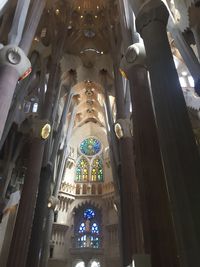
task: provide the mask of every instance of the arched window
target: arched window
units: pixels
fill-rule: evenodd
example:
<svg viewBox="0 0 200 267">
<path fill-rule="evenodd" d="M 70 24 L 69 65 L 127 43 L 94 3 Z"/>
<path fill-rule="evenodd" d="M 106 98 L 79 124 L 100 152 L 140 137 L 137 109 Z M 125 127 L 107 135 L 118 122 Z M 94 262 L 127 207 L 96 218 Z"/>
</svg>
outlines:
<svg viewBox="0 0 200 267">
<path fill-rule="evenodd" d="M 85 222 L 81 223 L 79 229 L 79 233 L 84 233 L 86 230 L 85 223 L 83 223 Z"/>
<path fill-rule="evenodd" d="M 101 153 L 102 149 L 102 145 L 100 141 L 94 137 L 90 137 L 85 139 L 81 142 L 81 143 L 78 150 L 78 153 L 83 155 L 78 159 L 78 160 L 76 168 L 75 178 L 75 182 L 103 182 L 104 179 L 103 174 L 103 164 L 100 153 Z"/>
<path fill-rule="evenodd" d="M 98 157 L 97 157 L 93 160 L 91 168 L 91 181 L 99 181 L 99 182 L 103 181 L 103 167 L 102 160 Z"/>
<path fill-rule="evenodd" d="M 77 241 L 77 246 L 80 248 L 90 247 L 91 248 L 99 248 L 100 246 L 100 232 L 99 225 L 96 219 L 96 215 L 95 211 L 91 208 L 88 208 L 84 210 L 82 214 L 82 218 L 78 228 Z"/>
<path fill-rule="evenodd" d="M 97 223 L 93 223 L 91 227 L 91 232 L 94 234 L 99 234 L 99 228 Z"/>
<path fill-rule="evenodd" d="M 81 157 L 78 162 L 76 169 L 76 181 L 79 182 L 87 182 L 89 179 L 89 165 L 88 161 L 85 157 Z"/>
</svg>

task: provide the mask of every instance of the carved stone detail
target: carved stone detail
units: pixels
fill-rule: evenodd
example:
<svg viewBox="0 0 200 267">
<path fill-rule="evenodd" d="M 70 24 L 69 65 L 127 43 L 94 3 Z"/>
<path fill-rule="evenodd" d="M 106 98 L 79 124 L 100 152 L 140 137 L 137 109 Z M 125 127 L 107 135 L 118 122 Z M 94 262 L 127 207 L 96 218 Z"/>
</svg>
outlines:
<svg viewBox="0 0 200 267">
<path fill-rule="evenodd" d="M 136 20 L 136 27 L 138 32 L 141 33 L 142 33 L 143 28 L 153 21 L 158 21 L 161 23 L 165 26 L 167 25 L 169 15 L 168 11 L 166 7 L 162 1 L 148 1 L 143 5 L 138 14 Z"/>
</svg>

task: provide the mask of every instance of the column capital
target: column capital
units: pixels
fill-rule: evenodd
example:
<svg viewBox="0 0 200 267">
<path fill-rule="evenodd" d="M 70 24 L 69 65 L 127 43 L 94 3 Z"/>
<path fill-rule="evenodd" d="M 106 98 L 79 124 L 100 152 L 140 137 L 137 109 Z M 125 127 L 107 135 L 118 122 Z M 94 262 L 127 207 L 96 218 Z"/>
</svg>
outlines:
<svg viewBox="0 0 200 267">
<path fill-rule="evenodd" d="M 130 137 L 134 136 L 133 135 L 133 133 L 132 126 L 129 119 L 118 119 L 115 124 L 114 126 L 114 130 L 116 135 L 118 139 Z"/>
<path fill-rule="evenodd" d="M 20 131 L 21 132 L 24 134 L 26 134 L 33 138 L 37 138 L 45 140 L 48 139 L 49 136 L 51 131 L 51 126 L 48 120 L 44 119 L 45 120 L 42 120 L 38 118 L 32 118 L 32 117 L 26 120 L 21 124 Z"/>
<path fill-rule="evenodd" d="M 19 76 L 19 80 L 21 80 L 25 78 L 30 74 L 31 70 L 31 63 L 30 61 L 24 52 L 21 48 L 15 45 L 8 45 L 4 46 L 1 46 L 0 49 L 0 66 L 9 66 L 15 69 L 17 72 Z"/>
<path fill-rule="evenodd" d="M 155 1 L 148 0 L 142 5 L 136 18 L 136 26 L 137 30 L 141 35 L 144 27 L 145 27 L 152 22 L 155 21 L 159 22 L 166 26 L 168 21 L 169 14 L 167 9 L 163 2 L 159 0 L 155 0 Z M 156 38 L 156 37 L 157 36 L 153 37 Z"/>
<path fill-rule="evenodd" d="M 125 78 L 129 79 L 129 72 L 135 67 L 142 66 L 146 66 L 146 53 L 144 45 L 140 43 L 136 43 L 131 45 L 130 45 L 127 49 L 120 63 L 120 71 L 123 77 L 124 75 L 125 77 Z"/>
</svg>

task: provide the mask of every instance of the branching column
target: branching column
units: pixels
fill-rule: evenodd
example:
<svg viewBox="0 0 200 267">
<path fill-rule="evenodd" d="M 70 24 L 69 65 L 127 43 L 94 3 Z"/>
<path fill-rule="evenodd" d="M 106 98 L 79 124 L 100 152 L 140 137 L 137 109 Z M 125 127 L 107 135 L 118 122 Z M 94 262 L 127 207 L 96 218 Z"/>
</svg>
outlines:
<svg viewBox="0 0 200 267">
<path fill-rule="evenodd" d="M 30 70 L 31 64 L 26 56 L 28 53 L 40 19 L 42 13 L 46 2 L 46 0 L 37 0 L 33 1 L 33 3 L 27 24 L 21 39 L 21 35 L 23 31 L 26 16 L 29 4 L 30 1 L 18 1 L 17 9 L 16 10 L 12 27 L 9 36 L 10 44 L 0 49 L 0 138 L 1 138 L 4 128 L 10 106 L 15 89 L 18 80 L 23 78 L 29 74 Z"/>
<path fill-rule="evenodd" d="M 173 228 L 172 218 L 170 212 L 169 202 L 161 158 L 153 113 L 153 109 L 151 104 L 149 88 L 147 76 L 147 72 L 144 66 L 136 66 L 131 69 L 129 73 L 131 89 L 131 94 L 133 103 L 134 111 L 133 117 L 136 158 L 137 173 L 139 182 L 139 188 L 141 200 L 143 219 L 144 234 L 145 252 L 151 254 L 151 259 L 152 267 L 158 266 L 169 267 L 179 266 L 178 263 L 175 238 Z"/>
<path fill-rule="evenodd" d="M 71 112 L 71 116 L 70 117 L 68 126 L 65 140 L 64 145 L 57 172 L 57 175 L 53 192 L 53 198 L 57 200 L 59 192 L 63 176 L 65 163 L 66 163 L 66 159 L 68 155 L 68 147 L 74 125 L 75 118 L 77 110 L 78 99 L 74 96 Z M 54 212 L 53 207 L 52 207 L 46 211 L 46 221 L 43 238 L 43 245 L 42 249 L 40 262 L 39 266 L 42 267 L 47 267 L 48 263 L 49 253 L 49 248 L 52 231 Z"/>
<path fill-rule="evenodd" d="M 121 216 L 122 246 L 123 266 L 127 266 L 131 264 L 133 259 L 134 254 L 142 253 L 143 251 L 142 239 L 140 215 L 139 211 L 140 209 L 138 199 L 139 199 L 138 190 L 138 186 L 136 178 L 135 171 L 133 148 L 133 141 L 131 133 L 130 119 L 126 118 L 125 106 L 125 102 L 124 91 L 122 81 L 118 68 L 116 68 L 117 64 L 116 63 L 114 68 L 115 78 L 115 92 L 116 96 L 117 118 L 116 124 L 121 130 L 122 136 L 118 135 L 119 140 L 118 140 L 120 160 L 119 179 L 120 190 Z M 115 131 L 117 135 L 117 127 Z M 106 84 L 104 88 L 107 88 Z"/>
<path fill-rule="evenodd" d="M 164 4 L 160 1 L 147 1 L 138 14 L 136 21 L 137 28 L 141 35 L 144 41 L 147 57 L 147 66 L 149 70 L 152 88 L 152 95 L 157 128 L 165 174 L 167 182 L 178 240 L 181 266 L 198 266 L 200 263 L 199 257 L 200 229 L 199 205 L 200 201 L 200 163 L 199 156 L 188 115 L 186 106 L 171 52 L 166 31 L 166 26 L 168 19 L 168 12 Z"/>
</svg>

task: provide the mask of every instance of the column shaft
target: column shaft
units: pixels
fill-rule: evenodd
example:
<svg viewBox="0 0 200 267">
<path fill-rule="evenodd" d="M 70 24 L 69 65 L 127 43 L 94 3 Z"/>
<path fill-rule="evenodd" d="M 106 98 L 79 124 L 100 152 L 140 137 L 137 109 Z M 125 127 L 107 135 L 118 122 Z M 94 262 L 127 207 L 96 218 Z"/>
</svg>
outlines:
<svg viewBox="0 0 200 267">
<path fill-rule="evenodd" d="M 135 141 L 136 165 L 136 172 L 139 182 L 139 187 L 142 212 L 144 239 L 145 253 L 150 254 L 151 258 L 152 267 L 179 267 L 178 263 L 175 238 L 173 228 L 172 218 L 170 212 L 170 207 L 163 169 L 155 123 L 151 101 L 147 76 L 147 72 L 145 68 L 141 66 L 137 66 L 130 70 L 129 74 L 131 93 L 133 108 L 134 139 Z"/>
<path fill-rule="evenodd" d="M 120 165 L 119 175 L 120 181 L 121 217 L 122 237 L 123 265 L 127 266 L 132 264 L 133 256 L 135 254 L 143 252 L 141 227 L 140 215 L 139 211 L 140 209 L 138 201 L 138 186 L 135 173 L 135 166 L 133 148 L 133 140 L 131 135 L 122 137 L 118 142 L 119 143 Z M 124 90 L 121 76 L 119 76 L 119 72 L 117 68 L 116 69 L 117 64 L 116 63 L 114 68 L 115 78 L 115 93 L 116 97 L 117 117 L 119 119 L 126 119 Z"/>
<path fill-rule="evenodd" d="M 40 256 L 42 240 L 44 223 L 44 218 L 46 213 L 48 201 L 50 194 L 50 184 L 52 177 L 52 169 L 50 165 L 49 165 L 44 168 L 43 167 L 40 176 L 40 180 L 38 194 L 37 202 L 35 210 L 35 214 L 33 222 L 32 233 L 30 241 L 30 244 L 27 259 L 26 266 L 29 267 L 38 267 L 39 265 Z"/>
<path fill-rule="evenodd" d="M 160 0 L 153 3 L 148 2 L 141 10 L 136 21 L 138 30 L 141 34 L 143 38 L 146 50 L 147 58 L 147 64 L 150 74 L 152 89 L 152 94 L 155 114 L 158 134 L 163 164 L 169 192 L 177 234 L 179 247 L 179 255 L 182 266 L 198 266 L 200 262 L 199 258 L 200 228 L 199 204 L 200 200 L 200 165 L 199 154 L 195 142 L 186 106 L 171 52 L 166 32 L 166 26 L 168 18 L 168 13 L 166 8 Z"/>
<path fill-rule="evenodd" d="M 0 140 L 4 129 L 5 121 L 6 123 L 7 116 L 11 103 L 12 99 L 15 89 L 19 76 L 18 72 L 13 68 L 9 66 L 0 66 Z"/>
<path fill-rule="evenodd" d="M 27 169 L 28 169 L 23 188 L 16 220 L 14 231 L 11 244 L 7 265 L 7 267 L 23 267 L 25 266 L 31 232 L 32 221 L 33 219 L 36 202 L 37 190 L 39 182 L 40 172 L 41 168 L 40 167 L 42 160 L 44 148 L 43 141 L 36 138 L 35 137 L 30 145 L 29 163 Z"/>
</svg>

